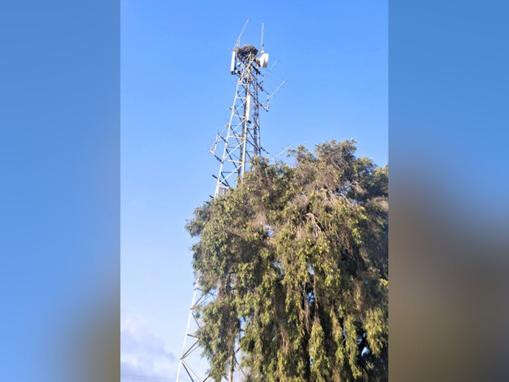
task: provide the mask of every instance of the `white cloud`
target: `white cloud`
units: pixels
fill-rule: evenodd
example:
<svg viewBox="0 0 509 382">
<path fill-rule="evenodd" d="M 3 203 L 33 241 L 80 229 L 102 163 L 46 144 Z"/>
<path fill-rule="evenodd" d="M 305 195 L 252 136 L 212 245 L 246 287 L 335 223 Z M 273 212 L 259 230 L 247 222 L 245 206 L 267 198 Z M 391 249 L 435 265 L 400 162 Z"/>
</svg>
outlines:
<svg viewBox="0 0 509 382">
<path fill-rule="evenodd" d="M 154 382 L 174 382 L 177 364 L 174 354 L 169 351 L 163 339 L 150 331 L 149 326 L 146 321 L 138 317 L 129 316 L 122 320 L 121 327 L 121 354 L 122 382 L 137 382 L 141 381 Z"/>
</svg>

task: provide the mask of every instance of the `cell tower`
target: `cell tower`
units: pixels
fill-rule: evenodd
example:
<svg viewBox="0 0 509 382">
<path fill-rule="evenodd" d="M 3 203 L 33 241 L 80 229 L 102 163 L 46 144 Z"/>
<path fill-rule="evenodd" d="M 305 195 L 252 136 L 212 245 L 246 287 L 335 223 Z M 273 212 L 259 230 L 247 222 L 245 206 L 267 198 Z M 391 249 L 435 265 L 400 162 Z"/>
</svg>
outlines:
<svg viewBox="0 0 509 382">
<path fill-rule="evenodd" d="M 215 179 L 215 186 L 214 197 L 219 196 L 227 190 L 234 187 L 248 169 L 252 159 L 260 155 L 263 150 L 260 138 L 260 109 L 268 111 L 269 107 L 269 101 L 284 83 L 278 87 L 274 93 L 268 94 L 263 87 L 263 69 L 267 68 L 269 58 L 269 54 L 265 52 L 263 40 L 264 28 L 262 23 L 260 48 L 250 45 L 241 45 L 241 38 L 249 21 L 247 19 L 234 45 L 230 63 L 230 73 L 236 77 L 235 91 L 232 104 L 230 108 L 229 118 L 224 129 L 216 135 L 215 142 L 210 151 L 219 163 L 217 174 L 212 175 Z M 213 296 L 204 294 L 199 288 L 198 281 L 200 275 L 196 275 L 191 306 L 189 313 L 182 351 L 177 370 L 177 382 L 187 381 L 196 382 L 202 382 L 211 380 L 206 371 L 195 369 L 193 362 L 198 363 L 201 358 L 195 354 L 199 348 L 198 340 L 194 333 L 200 326 L 200 322 L 197 312 L 200 307 L 208 302 Z M 229 381 L 233 381 L 237 361 L 234 356 L 231 362 Z M 260 101 L 262 97 L 266 98 L 264 104 Z"/>
</svg>

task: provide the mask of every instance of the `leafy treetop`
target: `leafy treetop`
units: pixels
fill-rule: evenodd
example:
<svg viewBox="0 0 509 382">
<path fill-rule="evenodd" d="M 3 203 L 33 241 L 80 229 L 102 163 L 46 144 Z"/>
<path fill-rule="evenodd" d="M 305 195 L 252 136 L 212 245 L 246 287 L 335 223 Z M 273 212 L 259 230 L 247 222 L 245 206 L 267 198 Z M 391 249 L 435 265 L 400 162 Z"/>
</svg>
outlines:
<svg viewBox="0 0 509 382">
<path fill-rule="evenodd" d="M 193 247 L 194 267 L 201 288 L 213 298 L 200 308 L 201 326 L 198 337 L 205 354 L 210 360 L 212 377 L 218 381 L 229 374 L 238 361 L 247 381 L 387 381 L 388 314 L 387 309 L 388 267 L 387 244 L 388 220 L 388 169 L 375 166 L 369 159 L 355 157 L 355 141 L 331 141 L 317 146 L 314 154 L 301 146 L 291 152 L 296 162 L 294 166 L 281 163 L 271 164 L 263 158 L 255 159 L 250 170 L 236 188 L 196 209 L 193 220 L 186 227 L 198 240 Z"/>
</svg>

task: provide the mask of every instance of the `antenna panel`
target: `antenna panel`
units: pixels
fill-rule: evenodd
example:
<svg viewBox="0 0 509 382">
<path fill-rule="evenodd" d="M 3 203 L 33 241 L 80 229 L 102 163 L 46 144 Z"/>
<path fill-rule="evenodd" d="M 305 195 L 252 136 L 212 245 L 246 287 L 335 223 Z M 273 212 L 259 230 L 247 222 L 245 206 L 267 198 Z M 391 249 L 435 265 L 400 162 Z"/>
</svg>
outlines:
<svg viewBox="0 0 509 382">
<path fill-rule="evenodd" d="M 236 50 L 233 50 L 232 53 L 230 67 L 230 72 L 232 75 L 235 74 L 236 58 Z"/>
</svg>

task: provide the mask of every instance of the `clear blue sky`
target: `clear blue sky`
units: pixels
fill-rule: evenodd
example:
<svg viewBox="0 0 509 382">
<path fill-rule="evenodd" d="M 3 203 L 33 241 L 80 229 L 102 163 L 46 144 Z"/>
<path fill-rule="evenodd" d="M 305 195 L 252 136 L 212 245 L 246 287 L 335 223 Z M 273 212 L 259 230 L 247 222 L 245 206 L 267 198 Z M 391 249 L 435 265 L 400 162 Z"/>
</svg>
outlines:
<svg viewBox="0 0 509 382">
<path fill-rule="evenodd" d="M 184 228 L 194 209 L 213 193 L 213 179 L 216 163 L 208 153 L 216 131 L 224 125 L 233 94 L 233 79 L 228 72 L 230 51 L 245 19 L 251 19 L 243 41 L 258 44 L 261 22 L 265 22 L 265 48 L 278 63 L 275 69 L 274 83 L 283 78 L 288 84 L 276 95 L 270 112 L 262 115 L 262 143 L 271 153 L 278 153 L 290 145 L 304 144 L 309 147 L 327 140 L 353 138 L 358 141 L 359 154 L 370 157 L 383 166 L 387 161 L 387 5 L 385 1 L 329 1 L 313 4 L 303 1 L 257 2 L 244 9 L 232 1 L 193 3 L 156 0 L 148 2 L 125 0 L 122 4 L 122 282 L 122 312 L 124 320 L 139 320 L 153 336 L 164 340 L 168 352 L 179 354 L 192 289 L 191 240 Z"/>
</svg>

